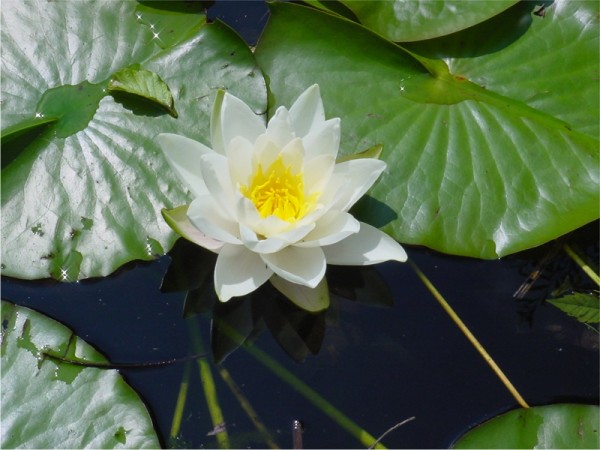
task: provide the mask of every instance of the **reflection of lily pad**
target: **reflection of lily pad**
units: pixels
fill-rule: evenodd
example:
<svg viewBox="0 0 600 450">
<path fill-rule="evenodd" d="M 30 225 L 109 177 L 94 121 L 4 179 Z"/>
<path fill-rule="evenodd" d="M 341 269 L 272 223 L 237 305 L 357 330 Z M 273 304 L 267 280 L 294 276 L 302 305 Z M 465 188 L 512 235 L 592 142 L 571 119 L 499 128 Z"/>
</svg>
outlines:
<svg viewBox="0 0 600 450">
<path fill-rule="evenodd" d="M 599 161 L 597 25 L 598 2 L 555 1 L 545 18 L 531 17 L 533 4 L 516 5 L 500 18 L 507 23 L 506 33 L 515 33 L 518 39 L 506 39 L 488 55 L 479 53 L 479 47 L 492 48 L 484 37 L 501 24 L 493 20 L 478 25 L 477 39 L 453 41 L 464 57 L 445 61 L 419 58 L 357 25 L 310 8 L 287 3 L 270 4 L 272 15 L 254 54 L 269 79 L 274 104 L 288 104 L 311 83 L 319 83 L 328 117 L 342 117 L 342 152 L 349 153 L 379 143 L 384 145 L 383 157 L 389 168 L 370 192 L 371 198 L 359 203 L 355 212 L 366 222 L 381 223 L 379 204 L 384 203 L 395 212 L 395 218 L 383 228 L 400 242 L 424 245 L 449 253 L 488 258 L 494 258 L 539 245 L 598 218 Z M 531 23 L 525 30 L 519 23 Z"/>
<path fill-rule="evenodd" d="M 100 354 L 62 325 L 36 312 L 2 301 L 2 343 L 1 352 L 2 374 L 2 429 L 1 448 L 158 448 L 159 444 L 147 410 L 136 394 L 125 382 L 117 371 L 77 366 L 41 357 L 41 351 L 73 359 L 97 362 L 106 361 Z"/>
<path fill-rule="evenodd" d="M 453 447 L 458 449 L 483 448 L 530 448 L 563 448 L 596 449 L 600 447 L 599 407 L 590 405 L 558 404 L 554 405 L 514 410 L 496 417 L 467 433 L 458 440 Z"/>
<path fill-rule="evenodd" d="M 224 87 L 245 100 L 260 114 L 266 106 L 266 94 L 264 81 L 246 44 L 233 31 L 218 23 L 205 26 L 205 16 L 187 2 L 138 3 L 129 1 L 93 2 L 32 2 L 6 2 L 2 8 L 2 128 L 10 130 L 31 130 L 26 139 L 16 138 L 6 161 L 3 154 L 2 187 L 2 275 L 31 279 L 51 276 L 66 281 L 109 274 L 127 261 L 152 258 L 171 247 L 176 237 L 161 217 L 160 210 L 186 203 L 188 199 L 153 139 L 161 132 L 173 132 L 209 143 L 209 118 L 214 91 Z M 143 70 L 157 75 L 166 85 L 155 84 L 160 90 L 147 98 L 169 104 L 171 94 L 180 117 L 176 119 L 159 110 L 148 113 L 143 107 L 132 107 L 131 99 L 118 103 L 108 90 L 108 80 L 120 70 L 137 64 Z M 37 113 L 58 118 L 41 126 L 31 120 Z M 89 219 L 91 226 L 82 227 L 82 218 Z"/>
</svg>

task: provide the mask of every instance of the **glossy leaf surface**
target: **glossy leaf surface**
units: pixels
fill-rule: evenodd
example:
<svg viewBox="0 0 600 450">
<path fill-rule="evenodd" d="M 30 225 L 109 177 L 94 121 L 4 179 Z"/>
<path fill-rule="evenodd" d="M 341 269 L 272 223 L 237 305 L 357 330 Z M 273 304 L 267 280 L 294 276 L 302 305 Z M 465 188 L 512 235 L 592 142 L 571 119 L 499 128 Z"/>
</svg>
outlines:
<svg viewBox="0 0 600 450">
<path fill-rule="evenodd" d="M 599 420 L 599 410 L 597 406 L 591 405 L 558 404 L 553 405 L 514 410 L 494 418 L 467 433 L 457 441 L 453 447 L 458 449 L 485 448 L 565 448 L 587 448 L 594 449 L 600 447 Z"/>
<path fill-rule="evenodd" d="M 264 81 L 247 46 L 233 31 L 218 23 L 203 26 L 206 17 L 198 14 L 195 5 L 189 13 L 189 2 L 48 2 L 6 2 L 2 9 L 2 129 L 30 123 L 41 108 L 59 118 L 24 143 L 17 138 L 2 172 L 2 275 L 31 279 L 53 276 L 64 281 L 107 275 L 126 262 L 136 259 L 150 259 L 170 248 L 176 237 L 161 216 L 160 210 L 188 203 L 189 199 L 167 164 L 154 138 L 160 132 L 174 132 L 209 144 L 209 119 L 214 93 L 219 88 L 229 89 L 261 113 L 266 105 Z M 110 96 L 106 85 L 113 74 L 134 64 L 157 75 L 169 88 L 179 114 L 178 120 L 134 97 L 125 99 Z"/>
<path fill-rule="evenodd" d="M 106 362 L 105 358 L 63 325 L 37 312 L 2 301 L 2 423 L 1 448 L 159 448 L 159 443 L 149 415 L 143 403 L 116 370 L 110 370 L 78 366 L 41 356 L 41 352 L 46 352 L 73 360 L 95 362 Z"/>
<path fill-rule="evenodd" d="M 503 0 L 468 2 L 461 0 L 413 0 L 409 1 L 401 0 L 371 1 L 343 0 L 342 2 L 353 12 L 362 24 L 373 30 L 392 41 L 400 42 L 413 41 L 428 39 L 452 33 L 469 27 L 490 18 L 516 3 L 517 0 Z"/>
<path fill-rule="evenodd" d="M 342 117 L 342 152 L 347 154 L 372 145 L 384 144 L 383 157 L 389 168 L 355 211 L 361 220 L 379 226 L 401 242 L 423 245 L 448 253 L 492 259 L 541 244 L 598 218 L 598 84 L 594 74 L 598 72 L 597 29 L 593 24 L 599 10 L 596 2 L 556 2 L 545 18 L 532 16 L 533 3 L 518 4 L 496 18 L 478 25 L 469 40 L 446 37 L 449 46 L 462 52 L 437 60 L 429 59 L 421 47 L 410 48 L 423 56 L 412 54 L 355 24 L 312 9 L 291 4 L 271 4 L 272 16 L 254 54 L 270 81 L 271 105 L 289 105 L 300 92 L 313 83 L 319 83 L 328 117 Z M 503 40 L 493 45 L 494 37 L 483 38 L 502 24 Z"/>
<path fill-rule="evenodd" d="M 134 67 L 129 67 L 117 71 L 112 77 L 108 84 L 108 90 L 114 93 L 123 93 L 137 96 L 165 109 L 170 115 L 176 118 L 178 117 L 177 113 L 174 107 L 174 100 L 168 86 L 156 73 Z"/>
<path fill-rule="evenodd" d="M 549 303 L 555 306 L 570 316 L 583 323 L 600 323 L 600 302 L 598 296 L 586 293 L 573 293 L 556 298 L 547 300 Z"/>
</svg>

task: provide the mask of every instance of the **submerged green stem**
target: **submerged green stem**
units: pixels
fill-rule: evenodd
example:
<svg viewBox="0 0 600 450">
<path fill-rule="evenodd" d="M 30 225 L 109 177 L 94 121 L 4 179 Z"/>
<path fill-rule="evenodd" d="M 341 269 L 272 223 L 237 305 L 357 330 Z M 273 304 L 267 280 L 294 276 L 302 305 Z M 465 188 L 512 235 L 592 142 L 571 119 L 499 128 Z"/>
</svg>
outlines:
<svg viewBox="0 0 600 450">
<path fill-rule="evenodd" d="M 245 395 L 243 393 L 239 387 L 235 382 L 228 371 L 224 367 L 218 366 L 219 373 L 234 395 L 238 400 L 251 421 L 257 429 L 264 437 L 266 442 L 271 449 L 278 449 L 280 448 L 274 440 Z"/>
<path fill-rule="evenodd" d="M 185 365 L 184 372 L 178 395 L 176 404 L 173 416 L 171 429 L 170 434 L 171 439 L 176 439 L 179 434 L 181 426 L 181 423 L 187 397 L 187 393 L 189 384 L 190 371 L 191 363 Z"/>
<path fill-rule="evenodd" d="M 510 381 L 493 359 L 468 328 L 435 287 L 422 271 L 417 267 L 415 263 L 409 260 L 409 263 L 420 279 L 438 302 L 459 328 L 462 332 L 489 365 L 501 381 L 513 396 L 520 406 L 524 408 L 529 408 L 529 406 Z"/>
<path fill-rule="evenodd" d="M 321 410 L 338 424 L 361 442 L 366 448 L 377 442 L 376 438 L 359 426 L 340 411 L 319 394 L 292 373 L 277 362 L 266 353 L 255 346 L 251 345 L 242 347 L 264 365 Z M 377 443 L 374 448 L 381 449 L 387 448 L 379 443 Z"/>
<path fill-rule="evenodd" d="M 214 434 L 218 444 L 219 448 L 231 448 L 228 434 L 226 428 L 224 427 L 225 421 L 219 402 L 214 380 L 209 363 L 206 359 L 201 359 L 197 361 L 202 385 L 206 399 L 207 405 L 214 429 L 219 431 Z M 204 346 L 200 335 L 194 323 L 190 323 L 189 329 L 194 347 L 200 352 L 204 352 Z"/>
<path fill-rule="evenodd" d="M 574 250 L 566 243 L 564 246 L 565 251 L 579 266 L 599 287 L 600 285 L 600 276 L 593 271 L 589 264 L 585 262 L 583 258 Z"/>
</svg>

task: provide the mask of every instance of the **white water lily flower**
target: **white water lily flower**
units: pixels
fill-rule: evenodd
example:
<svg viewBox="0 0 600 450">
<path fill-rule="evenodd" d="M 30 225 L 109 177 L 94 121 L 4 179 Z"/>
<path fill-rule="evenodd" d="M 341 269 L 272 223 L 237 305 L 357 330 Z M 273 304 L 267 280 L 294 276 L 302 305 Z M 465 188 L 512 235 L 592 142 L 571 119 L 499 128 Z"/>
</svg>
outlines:
<svg viewBox="0 0 600 450">
<path fill-rule="evenodd" d="M 318 85 L 313 85 L 300 95 L 290 109 L 280 106 L 267 125 L 244 102 L 230 94 L 218 91 L 211 119 L 211 148 L 188 138 L 173 134 L 159 134 L 158 140 L 171 166 L 196 197 L 187 208 L 166 211 L 165 216 L 172 227 L 186 238 L 218 254 L 214 277 L 215 288 L 221 301 L 250 293 L 270 279 L 275 287 L 306 309 L 319 310 L 327 306 L 328 298 L 318 286 L 323 286 L 326 264 L 349 265 L 368 265 L 390 260 L 405 261 L 408 255 L 396 241 L 376 228 L 356 220 L 348 211 L 373 184 L 386 167 L 385 162 L 369 158 L 352 159 L 336 164 L 340 135 L 340 122 L 338 118 L 326 120 Z"/>
</svg>

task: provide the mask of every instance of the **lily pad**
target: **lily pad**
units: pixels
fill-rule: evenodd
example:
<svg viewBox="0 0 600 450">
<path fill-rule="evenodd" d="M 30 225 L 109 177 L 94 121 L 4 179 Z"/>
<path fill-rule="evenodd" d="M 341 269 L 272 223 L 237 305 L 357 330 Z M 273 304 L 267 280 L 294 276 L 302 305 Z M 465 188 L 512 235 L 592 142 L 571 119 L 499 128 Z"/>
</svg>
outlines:
<svg viewBox="0 0 600 450">
<path fill-rule="evenodd" d="M 126 262 L 137 259 L 151 259 L 169 249 L 177 238 L 161 216 L 161 209 L 189 203 L 189 198 L 170 169 L 154 139 L 160 132 L 171 132 L 209 143 L 209 117 L 215 92 L 220 88 L 228 89 L 248 103 L 260 114 L 266 109 L 266 92 L 264 80 L 248 47 L 238 35 L 221 23 L 205 25 L 205 15 L 198 15 L 196 6 L 188 12 L 188 2 L 137 3 L 129 1 L 93 2 L 54 2 L 27 1 L 4 3 L 1 11 L 2 63 L 2 126 L 12 131 L 22 123 L 29 125 L 42 105 L 58 120 L 35 128 L 23 146 L 14 148 L 9 162 L 2 169 L 2 274 L 25 279 L 52 277 L 65 281 L 107 275 Z M 170 91 L 179 114 L 177 119 L 156 108 L 148 108 L 146 101 L 116 99 L 108 92 L 108 82 L 115 73 L 136 65 L 160 78 Z M 63 93 L 79 98 L 63 102 Z"/>
<path fill-rule="evenodd" d="M 159 444 L 151 419 L 142 401 L 116 370 L 110 370 L 80 366 L 45 357 L 44 352 L 82 362 L 106 362 L 105 358 L 66 327 L 40 313 L 2 301 L 2 341 L 1 352 L 2 374 L 2 434 L 0 443 L 3 448 L 158 448 Z"/>
<path fill-rule="evenodd" d="M 514 410 L 496 417 L 467 433 L 456 442 L 453 448 L 462 449 L 504 448 L 508 449 L 517 448 L 562 449 L 573 448 L 582 449 L 586 448 L 595 449 L 600 448 L 599 407 L 592 405 L 558 404 L 553 405 Z"/>
<path fill-rule="evenodd" d="M 137 67 L 130 67 L 119 70 L 115 73 L 108 84 L 108 90 L 113 93 L 123 93 L 137 96 L 165 109 L 171 115 L 177 119 L 178 115 L 174 107 L 174 100 L 167 84 L 156 74 L 150 71 L 141 69 Z"/>
<path fill-rule="evenodd" d="M 464 59 L 435 60 L 413 48 L 412 53 L 349 21 L 309 8 L 287 3 L 270 4 L 272 15 L 254 54 L 270 81 L 271 105 L 289 105 L 297 95 L 314 82 L 320 84 L 327 116 L 342 118 L 342 152 L 346 154 L 377 144 L 384 144 L 382 157 L 388 164 L 388 170 L 354 211 L 365 223 L 385 224 L 384 230 L 403 243 L 424 245 L 447 253 L 486 258 L 496 258 L 542 244 L 598 218 L 599 188 L 597 81 L 598 66 L 597 27 L 598 3 L 555 1 L 551 16 L 532 18 L 533 4 L 517 5 L 500 16 L 511 39 L 505 38 L 494 49 L 486 39 L 460 40 Z M 499 21 L 492 19 L 476 26 L 480 37 L 495 30 Z M 391 221 L 383 203 L 395 213 Z M 455 37 L 440 38 L 457 45 Z"/>
<path fill-rule="evenodd" d="M 570 316 L 583 323 L 600 323 L 600 300 L 597 295 L 586 293 L 577 292 L 565 295 L 558 298 L 546 300 L 551 304 L 558 308 Z"/>
<path fill-rule="evenodd" d="M 492 17 L 516 3 L 519 0 L 503 0 L 468 2 L 461 0 L 397 0 L 371 1 L 343 0 L 342 2 L 354 13 L 361 23 L 385 37 L 393 41 L 399 42 L 414 41 L 428 39 L 452 33 L 467 28 Z"/>
</svg>

